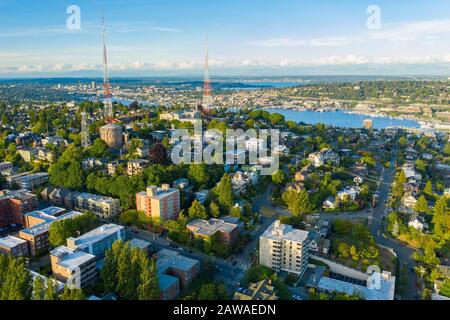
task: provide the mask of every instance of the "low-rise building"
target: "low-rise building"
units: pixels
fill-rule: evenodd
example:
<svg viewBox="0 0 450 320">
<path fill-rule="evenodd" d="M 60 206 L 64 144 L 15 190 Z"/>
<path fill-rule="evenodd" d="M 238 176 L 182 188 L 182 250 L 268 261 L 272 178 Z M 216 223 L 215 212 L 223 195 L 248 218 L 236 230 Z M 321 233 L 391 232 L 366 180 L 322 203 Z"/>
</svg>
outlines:
<svg viewBox="0 0 450 320">
<path fill-rule="evenodd" d="M 114 242 L 119 241 L 125 241 L 126 237 L 125 231 L 125 227 L 119 225 L 111 224 L 106 224 L 80 236 L 76 238 L 71 237 L 67 239 L 67 247 L 72 250 L 81 251 L 88 253 L 95 256 L 98 261 L 103 258 L 107 250 L 111 248 Z"/>
<path fill-rule="evenodd" d="M 40 212 L 33 212 L 26 215 L 33 215 L 34 217 L 33 222 L 37 219 L 41 218 L 43 222 L 23 230 L 19 231 L 19 237 L 27 241 L 29 249 L 31 255 L 34 256 L 43 252 L 47 251 L 50 247 L 50 243 L 48 239 L 48 232 L 51 224 L 55 222 L 60 220 L 73 218 L 82 215 L 82 212 L 71 211 L 69 212 L 57 217 L 47 214 Z M 27 221 L 29 220 L 27 217 Z"/>
<path fill-rule="evenodd" d="M 7 177 L 6 179 L 10 187 L 17 185 L 19 188 L 27 190 L 33 190 L 37 187 L 48 182 L 50 174 L 45 172 L 41 172 L 35 173 L 26 172 L 15 175 Z"/>
<path fill-rule="evenodd" d="M 128 162 L 127 165 L 127 174 L 130 176 L 136 175 L 142 173 L 144 169 L 148 167 L 150 163 L 148 160 L 140 159 L 136 159 L 138 160 L 133 160 Z"/>
<path fill-rule="evenodd" d="M 208 242 L 210 242 L 213 236 L 218 236 L 221 241 L 228 245 L 232 244 L 238 239 L 239 235 L 239 225 L 235 223 L 225 221 L 225 219 L 216 219 L 212 218 L 208 220 L 197 219 L 192 221 L 186 226 L 186 229 L 193 233 L 195 237 L 200 238 Z"/>
<path fill-rule="evenodd" d="M 26 241 L 22 239 L 11 236 L 9 236 L 4 238 L 0 238 L 0 254 L 11 254 L 12 256 L 19 257 L 28 257 L 29 253 L 27 241 Z"/>
<path fill-rule="evenodd" d="M 120 200 L 109 197 L 87 193 L 74 192 L 72 193 L 73 203 L 73 208 L 76 210 L 92 212 L 101 218 L 107 220 L 119 215 L 121 213 Z"/>
<path fill-rule="evenodd" d="M 97 277 L 96 264 L 96 258 L 94 255 L 80 251 L 75 251 L 65 246 L 61 246 L 51 251 L 50 257 L 53 274 L 57 280 L 65 283 L 70 288 L 82 289 L 94 283 Z"/>
<path fill-rule="evenodd" d="M 178 252 L 165 249 L 158 252 L 157 255 L 156 265 L 158 272 L 159 281 L 162 297 L 165 300 L 173 300 L 178 296 L 180 287 L 182 289 L 186 289 L 200 272 L 200 261 L 180 255 Z"/>
<path fill-rule="evenodd" d="M 25 190 L 18 190 L 12 191 L 8 190 L 4 190 L 0 192 L 0 227 L 4 227 L 13 224 L 24 224 L 24 215 L 38 208 L 38 201 L 37 196 Z"/>
</svg>

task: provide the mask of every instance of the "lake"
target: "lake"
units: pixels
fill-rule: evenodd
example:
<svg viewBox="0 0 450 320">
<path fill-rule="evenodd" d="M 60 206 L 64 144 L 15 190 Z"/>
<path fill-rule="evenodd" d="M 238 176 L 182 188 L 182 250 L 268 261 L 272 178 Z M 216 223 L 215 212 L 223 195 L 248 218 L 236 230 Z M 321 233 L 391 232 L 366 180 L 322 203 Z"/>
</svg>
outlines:
<svg viewBox="0 0 450 320">
<path fill-rule="evenodd" d="M 264 109 L 271 113 L 278 113 L 284 115 L 287 121 L 303 122 L 307 124 L 315 124 L 322 123 L 331 126 L 347 128 L 362 128 L 364 119 L 373 119 L 373 127 L 376 129 L 384 129 L 388 127 L 397 126 L 411 128 L 420 128 L 420 124 L 416 121 L 412 120 L 394 119 L 387 117 L 373 117 L 365 115 L 351 114 L 342 111 L 328 112 L 305 111 L 282 109 L 272 108 L 274 109 Z"/>
</svg>

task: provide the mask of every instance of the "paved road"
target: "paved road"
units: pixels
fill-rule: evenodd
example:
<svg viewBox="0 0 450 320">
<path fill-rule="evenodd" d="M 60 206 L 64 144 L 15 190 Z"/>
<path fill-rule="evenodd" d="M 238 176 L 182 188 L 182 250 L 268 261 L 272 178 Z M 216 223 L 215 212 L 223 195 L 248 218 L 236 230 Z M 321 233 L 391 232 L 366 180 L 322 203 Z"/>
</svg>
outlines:
<svg viewBox="0 0 450 320">
<path fill-rule="evenodd" d="M 379 206 L 374 209 L 371 218 L 370 230 L 376 241 L 382 245 L 393 249 L 396 254 L 399 261 L 400 265 L 407 265 L 408 271 L 407 277 L 408 279 L 408 286 L 406 291 L 403 295 L 403 298 L 407 300 L 413 300 L 417 298 L 418 291 L 417 284 L 417 277 L 414 271 L 416 264 L 415 260 L 411 257 L 415 250 L 407 245 L 400 242 L 394 239 L 391 239 L 384 236 L 383 218 L 388 212 L 387 202 L 389 197 L 390 187 L 395 179 L 395 159 L 393 159 L 390 168 L 384 170 L 382 176 L 382 182 L 379 189 Z"/>
</svg>

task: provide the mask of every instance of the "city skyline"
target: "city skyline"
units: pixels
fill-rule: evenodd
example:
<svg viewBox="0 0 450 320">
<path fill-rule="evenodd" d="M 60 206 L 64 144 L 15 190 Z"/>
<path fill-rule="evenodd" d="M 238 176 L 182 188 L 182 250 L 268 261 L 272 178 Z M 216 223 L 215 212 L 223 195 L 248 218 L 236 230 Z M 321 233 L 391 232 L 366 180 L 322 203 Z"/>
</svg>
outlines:
<svg viewBox="0 0 450 320">
<path fill-rule="evenodd" d="M 450 4 L 439 0 L 410 4 L 406 1 L 349 1 L 337 4 L 332 1 L 323 1 L 319 4 L 303 1 L 286 0 L 262 4 L 255 1 L 216 3 L 201 1 L 135 1 L 104 1 L 111 77 L 130 76 L 201 76 L 204 62 L 204 39 L 207 31 L 209 38 L 211 76 L 332 75 L 450 75 L 450 20 L 446 17 Z M 0 4 L 0 77 L 101 76 L 101 1 L 64 1 L 29 2 L 25 5 L 6 0 Z M 70 30 L 65 26 L 70 14 L 65 11 L 71 4 L 80 7 L 81 30 Z M 368 30 L 367 21 L 372 15 L 366 11 L 373 4 L 381 9 L 381 25 L 379 30 Z"/>
</svg>

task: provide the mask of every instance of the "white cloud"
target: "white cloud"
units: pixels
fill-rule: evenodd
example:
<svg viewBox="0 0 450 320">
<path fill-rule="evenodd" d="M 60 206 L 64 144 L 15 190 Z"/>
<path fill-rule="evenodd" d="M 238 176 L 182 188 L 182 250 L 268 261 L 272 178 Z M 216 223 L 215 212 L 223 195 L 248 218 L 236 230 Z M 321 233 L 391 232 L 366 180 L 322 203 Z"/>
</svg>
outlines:
<svg viewBox="0 0 450 320">
<path fill-rule="evenodd" d="M 303 40 L 284 38 L 273 38 L 275 39 L 271 39 L 261 40 L 249 42 L 250 45 L 254 45 L 254 46 L 271 48 L 274 47 L 293 47 L 306 45 L 306 42 Z"/>
<path fill-rule="evenodd" d="M 411 41 L 421 38 L 436 39 L 443 35 L 450 35 L 450 20 L 432 20 L 430 21 L 424 21 L 392 25 L 383 25 L 381 30 L 370 32 L 369 34 L 372 39 L 404 42 Z"/>
</svg>

